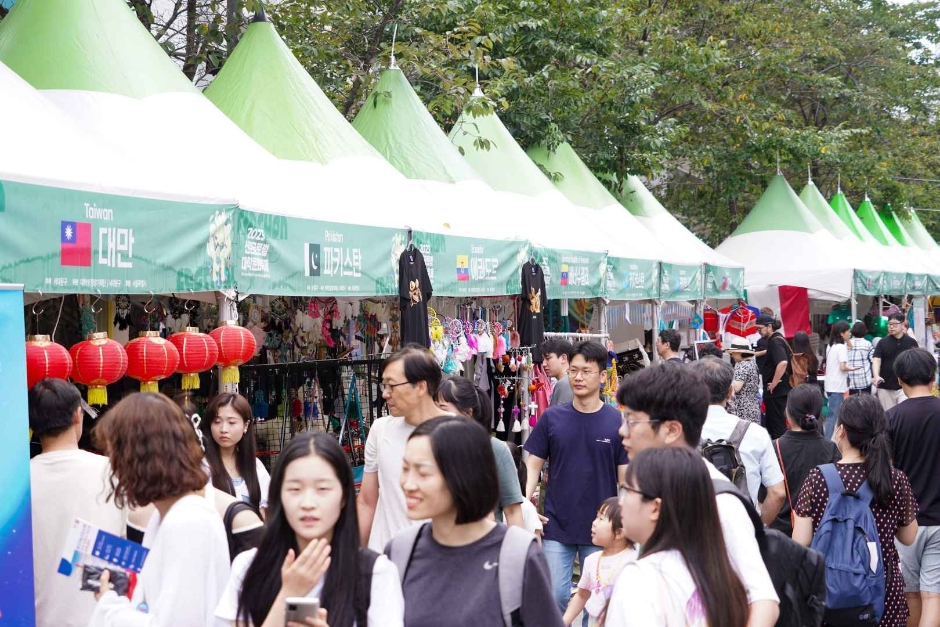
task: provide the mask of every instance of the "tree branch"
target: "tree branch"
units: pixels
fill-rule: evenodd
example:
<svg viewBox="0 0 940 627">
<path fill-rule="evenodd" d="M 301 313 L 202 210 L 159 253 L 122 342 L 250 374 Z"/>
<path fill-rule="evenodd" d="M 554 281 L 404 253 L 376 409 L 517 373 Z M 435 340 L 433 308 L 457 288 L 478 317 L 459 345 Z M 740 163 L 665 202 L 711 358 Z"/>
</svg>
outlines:
<svg viewBox="0 0 940 627">
<path fill-rule="evenodd" d="M 360 59 L 360 69 L 364 70 L 368 68 L 378 53 L 384 32 L 389 22 L 393 19 L 400 9 L 404 0 L 395 0 L 386 12 L 374 30 L 370 43 L 365 53 Z M 351 88 L 343 107 L 343 115 L 347 116 L 359 97 L 362 86 L 362 82 L 361 75 L 357 74 L 353 81 Z"/>
</svg>

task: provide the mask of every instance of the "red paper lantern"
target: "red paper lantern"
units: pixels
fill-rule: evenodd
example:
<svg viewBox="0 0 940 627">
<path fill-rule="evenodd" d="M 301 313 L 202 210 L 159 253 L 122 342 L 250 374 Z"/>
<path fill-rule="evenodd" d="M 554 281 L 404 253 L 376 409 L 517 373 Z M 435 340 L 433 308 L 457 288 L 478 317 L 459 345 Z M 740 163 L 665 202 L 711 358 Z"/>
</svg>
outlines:
<svg viewBox="0 0 940 627">
<path fill-rule="evenodd" d="M 127 375 L 141 382 L 140 388 L 142 392 L 158 392 L 158 381 L 173 374 L 178 366 L 180 357 L 176 347 L 167 340 L 161 337 L 158 331 L 145 331 L 140 333 L 139 337 L 129 342 L 126 346 L 128 360 Z"/>
<path fill-rule="evenodd" d="M 27 384 L 28 389 L 45 378 L 51 378 L 68 379 L 72 370 L 72 359 L 65 347 L 52 341 L 49 335 L 35 335 L 27 337 L 26 348 Z"/>
<path fill-rule="evenodd" d="M 200 332 L 197 327 L 187 327 L 184 331 L 173 334 L 167 339 L 177 348 L 179 355 L 179 364 L 176 371 L 182 373 L 182 389 L 187 390 L 199 389 L 200 384 L 199 373 L 210 369 L 217 363 L 219 354 L 218 344 L 211 336 Z"/>
<path fill-rule="evenodd" d="M 123 346 L 108 337 L 107 332 L 90 333 L 88 339 L 72 346 L 69 352 L 73 361 L 72 379 L 88 387 L 88 403 L 94 405 L 106 405 L 108 401 L 106 386 L 119 380 L 126 372 L 128 365 L 128 357 Z"/>
<path fill-rule="evenodd" d="M 238 383 L 240 379 L 238 367 L 247 362 L 254 356 L 257 345 L 254 335 L 245 328 L 240 326 L 234 321 L 227 321 L 212 331 L 210 335 L 217 343 L 219 351 L 218 365 L 223 366 L 222 383 L 227 384 Z"/>
</svg>

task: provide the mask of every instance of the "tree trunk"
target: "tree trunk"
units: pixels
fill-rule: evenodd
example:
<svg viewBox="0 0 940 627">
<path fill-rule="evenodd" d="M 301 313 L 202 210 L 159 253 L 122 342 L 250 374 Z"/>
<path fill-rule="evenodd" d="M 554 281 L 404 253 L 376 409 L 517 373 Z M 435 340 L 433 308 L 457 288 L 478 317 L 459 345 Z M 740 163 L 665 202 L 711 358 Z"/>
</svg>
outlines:
<svg viewBox="0 0 940 627">
<path fill-rule="evenodd" d="M 375 57 L 378 53 L 384 32 L 388 24 L 398 13 L 403 3 L 403 0 L 395 0 L 383 16 L 381 20 L 374 30 L 369 46 L 364 54 L 360 59 L 360 69 L 365 70 L 371 65 Z M 347 116 L 359 97 L 362 85 L 361 75 L 357 75 L 354 80 L 349 93 L 343 107 L 343 114 Z"/>
<path fill-rule="evenodd" d="M 238 16 L 237 11 L 238 0 L 226 0 L 226 26 L 225 30 L 226 46 L 226 59 L 231 54 L 238 42 L 238 25 L 237 20 Z"/>
<path fill-rule="evenodd" d="M 198 65 L 196 34 L 197 8 L 197 4 L 196 0 L 187 0 L 186 7 L 186 36 L 185 59 L 182 71 L 193 82 Z"/>
</svg>

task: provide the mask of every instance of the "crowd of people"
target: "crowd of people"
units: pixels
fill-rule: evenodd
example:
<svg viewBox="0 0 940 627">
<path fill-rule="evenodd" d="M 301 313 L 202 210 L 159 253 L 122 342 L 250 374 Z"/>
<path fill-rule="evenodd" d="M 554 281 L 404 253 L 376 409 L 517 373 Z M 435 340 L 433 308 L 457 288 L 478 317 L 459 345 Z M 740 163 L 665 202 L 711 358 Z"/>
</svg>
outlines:
<svg viewBox="0 0 940 627">
<path fill-rule="evenodd" d="M 802 337 L 788 343 L 771 313 L 757 319 L 761 340 L 755 348 L 740 340 L 728 346 L 729 360 L 709 355 L 687 365 L 678 355 L 678 335 L 667 329 L 656 341 L 662 362 L 623 379 L 612 405 L 601 398 L 609 353 L 601 344 L 550 339 L 540 347 L 546 372 L 556 381 L 550 403 L 521 447 L 493 437 L 493 399 L 465 377 L 445 377 L 430 351 L 409 344 L 386 359 L 380 386 L 391 415 L 375 420 L 368 433 L 359 494 L 348 457 L 331 433 L 298 433 L 281 452 L 270 474 L 256 457 L 251 406 L 239 394 L 217 394 L 200 417 L 188 401 L 147 392 L 127 396 L 104 414 L 93 431 L 101 455 L 79 450 L 83 411 L 78 390 L 69 382 L 46 378 L 29 391 L 30 424 L 43 449 L 31 462 L 37 625 L 49 625 L 365 626 L 630 626 L 915 625 L 940 626 L 940 400 L 932 394 L 938 365 L 934 354 L 909 343 L 892 318 L 891 335 L 874 347 L 846 323 L 834 324 L 819 384 L 812 350 Z M 91 586 L 57 572 L 63 547 L 75 518 L 148 547 L 147 560 L 128 595 L 118 595 L 108 569 Z M 825 572 L 804 599 L 783 552 Z M 317 599 L 310 616 L 291 615 L 302 599 Z"/>
</svg>

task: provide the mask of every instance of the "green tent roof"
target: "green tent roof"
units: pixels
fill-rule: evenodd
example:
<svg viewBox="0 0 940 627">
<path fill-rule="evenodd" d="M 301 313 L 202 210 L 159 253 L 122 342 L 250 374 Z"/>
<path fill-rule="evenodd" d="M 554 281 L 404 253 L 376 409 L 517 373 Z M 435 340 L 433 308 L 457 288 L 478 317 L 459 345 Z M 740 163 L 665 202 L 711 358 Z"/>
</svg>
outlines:
<svg viewBox="0 0 940 627">
<path fill-rule="evenodd" d="M 637 218 L 651 218 L 666 215 L 674 218 L 640 180 L 636 175 L 629 175 L 620 187 L 620 203 Z"/>
<path fill-rule="evenodd" d="M 849 203 L 845 195 L 840 188 L 830 202 L 830 206 L 850 231 L 863 242 L 871 242 L 876 241 L 861 221 Z"/>
<path fill-rule="evenodd" d="M 554 151 L 550 151 L 543 145 L 530 147 L 527 153 L 531 159 L 551 173 L 562 175 L 554 184 L 559 190 L 575 204 L 595 209 L 618 205 L 618 201 L 594 175 L 572 148 L 568 142 L 559 145 Z"/>
<path fill-rule="evenodd" d="M 782 174 L 776 174 L 763 194 L 751 211 L 733 233 L 731 237 L 754 232 L 780 230 L 812 233 L 822 230 L 821 224 L 805 206 L 788 183 Z"/>
<path fill-rule="evenodd" d="M 879 217 L 869 198 L 867 196 L 859 206 L 857 213 L 859 218 L 876 241 L 884 245 L 891 246 L 899 246 L 898 241 L 893 237 L 891 233 Z"/>
<path fill-rule="evenodd" d="M 918 245 L 905 226 L 898 218 L 890 204 L 887 204 L 883 210 L 879 212 L 879 217 L 895 239 L 902 245 L 907 247 L 918 248 Z"/>
<path fill-rule="evenodd" d="M 396 168 L 410 179 L 439 181 L 449 183 L 467 180 L 480 180 L 481 178 L 453 145 L 424 106 L 400 69 L 396 67 L 383 70 L 373 93 L 369 95 L 353 122 L 353 128 Z"/>
<path fill-rule="evenodd" d="M 513 192 L 533 196 L 555 191 L 554 186 L 516 142 L 494 112 L 487 113 L 475 116 L 467 107 L 461 115 L 450 133 L 450 140 L 462 150 L 465 158 L 490 186 L 500 191 Z M 483 140 L 490 142 L 489 149 L 474 146 Z M 484 97 L 479 88 L 473 95 L 474 99 Z"/>
<path fill-rule="evenodd" d="M 205 95 L 237 125 L 257 142 L 278 158 L 326 164 L 340 157 L 378 157 L 377 153 L 349 124 L 298 61 L 262 13 L 248 28 L 218 75 L 205 91 Z"/>
<path fill-rule="evenodd" d="M 839 239 L 857 239 L 852 232 L 833 210 L 819 191 L 815 184 L 810 180 L 800 193 L 800 198 L 817 220 L 831 233 Z"/>
<path fill-rule="evenodd" d="M 0 60 L 38 89 L 77 90 L 103 92 L 141 98 L 161 93 L 198 91 L 140 22 L 124 0 L 19 0 L 0 25 Z"/>
<path fill-rule="evenodd" d="M 914 210 L 909 210 L 907 215 L 896 215 L 899 221 L 905 225 L 908 233 L 921 249 L 931 251 L 936 250 L 940 250 L 940 247 L 923 225 L 918 216 Z"/>
</svg>

